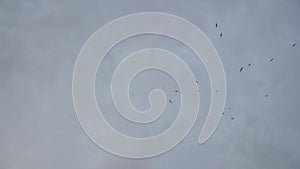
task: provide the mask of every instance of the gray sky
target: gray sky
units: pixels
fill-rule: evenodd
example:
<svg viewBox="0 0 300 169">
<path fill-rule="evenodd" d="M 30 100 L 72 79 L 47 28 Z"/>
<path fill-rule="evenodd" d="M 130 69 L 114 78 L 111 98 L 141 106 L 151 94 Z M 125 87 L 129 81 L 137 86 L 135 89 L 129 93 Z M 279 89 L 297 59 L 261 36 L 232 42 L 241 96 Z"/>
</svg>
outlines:
<svg viewBox="0 0 300 169">
<path fill-rule="evenodd" d="M 111 1 L 34 1 L 0 0 L 0 168 L 7 169 L 48 169 L 56 168 L 60 169 L 139 168 L 204 168 L 208 169 L 229 168 L 298 169 L 300 165 L 300 80 L 299 76 L 300 48 L 300 2 L 296 0 L 279 1 L 265 0 L 233 0 L 225 1 L 209 0 L 205 1 L 155 0 Z M 149 105 L 147 98 L 150 90 L 161 87 L 175 103 L 167 105 L 166 113 L 156 122 L 146 125 L 138 125 L 128 122 L 119 115 L 115 109 L 110 94 L 110 82 L 114 69 L 124 57 L 136 50 L 149 47 L 160 47 L 171 51 L 183 58 L 193 71 L 199 82 L 201 101 L 200 113 L 193 129 L 183 142 L 169 152 L 153 158 L 137 160 L 118 157 L 103 150 L 93 143 L 82 130 L 78 122 L 73 106 L 71 89 L 73 68 L 79 52 L 84 43 L 95 31 L 108 22 L 124 15 L 147 11 L 164 12 L 180 16 L 190 21 L 201 29 L 212 41 L 221 57 L 227 75 L 228 95 L 224 117 L 214 135 L 203 146 L 197 143 L 199 134 L 209 107 L 210 87 L 207 74 L 201 62 L 189 49 L 173 39 L 152 35 L 147 35 L 130 38 L 119 44 L 109 52 L 99 69 L 96 81 L 96 92 L 99 106 L 106 112 L 105 116 L 114 128 L 131 136 L 142 137 L 153 135 L 161 132 L 173 123 L 179 107 L 180 97 L 173 92 L 177 86 L 172 78 L 158 71 L 150 71 L 142 73 L 134 79 L 130 91 L 132 102 L 137 108 L 146 109 Z M 223 32 L 223 37 L 219 38 L 219 32 Z M 244 70 L 240 74 L 239 69 L 243 66 Z M 297 43 L 296 47 L 291 47 L 293 43 Z M 271 57 L 275 60 L 270 62 Z M 217 21 L 219 26 L 215 27 Z"/>
</svg>

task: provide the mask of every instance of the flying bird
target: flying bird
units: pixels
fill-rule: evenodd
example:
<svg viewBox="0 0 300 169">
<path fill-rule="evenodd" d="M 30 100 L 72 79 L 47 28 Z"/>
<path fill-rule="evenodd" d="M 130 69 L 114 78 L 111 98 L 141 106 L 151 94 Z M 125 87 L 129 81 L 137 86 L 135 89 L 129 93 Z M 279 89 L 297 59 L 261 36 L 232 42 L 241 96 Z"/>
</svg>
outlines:
<svg viewBox="0 0 300 169">
<path fill-rule="evenodd" d="M 296 46 L 296 43 L 295 43 L 291 46 L 294 47 Z"/>
<path fill-rule="evenodd" d="M 179 90 L 175 90 L 176 94 L 178 91 Z"/>
<path fill-rule="evenodd" d="M 272 62 L 274 59 L 275 58 L 271 58 L 270 61 Z"/>
<path fill-rule="evenodd" d="M 265 97 L 268 97 L 270 95 L 265 95 Z"/>
<path fill-rule="evenodd" d="M 218 23 L 216 23 L 215 26 L 218 27 Z"/>
<path fill-rule="evenodd" d="M 249 62 L 248 67 L 251 66 L 251 62 L 250 64 Z"/>
<path fill-rule="evenodd" d="M 233 116 L 232 118 L 231 116 L 231 120 L 234 120 Z"/>
<path fill-rule="evenodd" d="M 171 99 L 169 99 L 169 102 L 172 104 L 173 103 Z"/>
<path fill-rule="evenodd" d="M 197 79 L 196 81 L 197 85 L 199 82 Z"/>
<path fill-rule="evenodd" d="M 223 33 L 222 35 L 222 31 L 220 34 L 220 37 L 222 37 Z"/>
<path fill-rule="evenodd" d="M 243 71 L 243 67 L 241 67 L 240 70 L 241 73 Z"/>
</svg>

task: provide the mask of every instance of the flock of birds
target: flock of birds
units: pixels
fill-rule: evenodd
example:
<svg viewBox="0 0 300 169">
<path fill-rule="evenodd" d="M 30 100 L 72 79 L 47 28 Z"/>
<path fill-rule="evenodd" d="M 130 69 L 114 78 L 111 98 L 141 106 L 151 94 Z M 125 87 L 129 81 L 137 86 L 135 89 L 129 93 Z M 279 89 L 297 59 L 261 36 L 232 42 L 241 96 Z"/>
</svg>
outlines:
<svg viewBox="0 0 300 169">
<path fill-rule="evenodd" d="M 244 69 L 243 65 L 241 68 L 240 66 L 239 72 L 242 72 Z M 222 38 L 223 34 L 223 32 L 220 32 L 219 37 Z M 297 46 L 296 45 L 296 43 L 294 43 L 290 46 L 293 47 Z M 172 104 L 173 102 L 173 100 L 169 99 L 169 103 Z M 274 60 L 274 58 L 272 58 L 268 61 L 273 62 Z M 215 27 L 217 28 L 218 27 L 218 23 L 215 23 Z M 178 90 L 174 90 L 175 93 L 177 93 L 180 91 Z M 265 96 L 266 98 L 270 96 L 268 94 L 267 93 Z M 246 66 L 250 67 L 252 64 L 250 63 Z M 233 120 L 236 118 L 232 117 L 229 119 Z M 196 81 L 197 85 L 199 82 L 197 79 Z M 231 110 L 230 106 L 228 109 L 229 110 Z M 223 116 L 225 113 L 226 112 L 223 112 Z M 216 92 L 218 92 L 217 89 Z"/>
</svg>

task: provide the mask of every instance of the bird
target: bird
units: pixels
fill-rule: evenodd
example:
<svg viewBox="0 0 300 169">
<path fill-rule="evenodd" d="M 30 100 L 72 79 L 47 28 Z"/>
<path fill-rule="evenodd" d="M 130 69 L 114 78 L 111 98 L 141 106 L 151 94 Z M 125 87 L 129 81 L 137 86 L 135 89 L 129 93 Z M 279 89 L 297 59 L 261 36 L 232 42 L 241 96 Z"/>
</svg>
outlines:
<svg viewBox="0 0 300 169">
<path fill-rule="evenodd" d="M 228 110 L 232 109 L 230 108 L 229 106 Z"/>
<path fill-rule="evenodd" d="M 222 37 L 223 33 L 222 35 L 222 31 L 220 34 L 220 37 Z"/>
<path fill-rule="evenodd" d="M 176 94 L 178 91 L 179 90 L 175 90 Z"/>
<path fill-rule="evenodd" d="M 173 103 L 171 99 L 169 99 L 169 102 L 172 104 Z"/>
<path fill-rule="evenodd" d="M 240 70 L 241 73 L 243 71 L 243 67 L 241 67 Z"/>
<path fill-rule="evenodd" d="M 265 97 L 268 97 L 270 95 L 265 95 Z"/>
<path fill-rule="evenodd" d="M 199 82 L 197 79 L 196 81 L 197 85 Z"/>
<path fill-rule="evenodd" d="M 232 118 L 231 116 L 231 120 L 234 120 L 233 116 Z"/>
<path fill-rule="evenodd" d="M 272 62 L 274 59 L 275 58 L 271 58 L 270 61 Z"/>
<path fill-rule="evenodd" d="M 296 43 L 295 43 L 291 46 L 294 47 L 296 46 Z"/>
<path fill-rule="evenodd" d="M 249 62 L 248 67 L 251 66 L 251 62 L 250 64 Z"/>
<path fill-rule="evenodd" d="M 216 22 L 215 27 L 218 27 L 218 23 L 217 24 Z"/>
</svg>

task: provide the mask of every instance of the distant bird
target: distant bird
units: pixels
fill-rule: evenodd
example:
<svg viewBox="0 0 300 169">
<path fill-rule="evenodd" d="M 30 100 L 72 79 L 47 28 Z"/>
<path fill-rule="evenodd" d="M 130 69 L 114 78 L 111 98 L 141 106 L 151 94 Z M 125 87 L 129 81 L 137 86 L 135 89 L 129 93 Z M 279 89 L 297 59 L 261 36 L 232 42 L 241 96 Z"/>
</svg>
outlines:
<svg viewBox="0 0 300 169">
<path fill-rule="evenodd" d="M 249 62 L 248 67 L 251 66 L 251 62 L 250 64 Z"/>
<path fill-rule="evenodd" d="M 217 24 L 216 22 L 215 27 L 218 27 L 218 23 Z"/>
<path fill-rule="evenodd" d="M 223 33 L 221 31 L 220 36 L 221 38 L 223 34 Z"/>
<path fill-rule="evenodd" d="M 171 99 L 169 99 L 169 102 L 172 104 L 173 103 Z"/>
<path fill-rule="evenodd" d="M 243 67 L 241 67 L 240 70 L 241 73 L 243 71 Z"/>
<path fill-rule="evenodd" d="M 265 97 L 268 97 L 270 95 L 265 95 Z"/>
<path fill-rule="evenodd" d="M 218 90 L 215 91 L 218 92 Z"/>
<path fill-rule="evenodd" d="M 197 79 L 196 81 L 197 85 L 199 82 Z"/>
<path fill-rule="evenodd" d="M 228 110 L 232 109 L 230 108 L 229 106 Z"/>
<path fill-rule="evenodd" d="M 179 90 L 175 90 L 176 94 L 178 91 Z"/>
<path fill-rule="evenodd" d="M 226 112 L 223 112 L 223 116 L 225 113 Z"/>
<path fill-rule="evenodd" d="M 295 43 L 291 46 L 294 47 L 296 46 L 296 43 Z"/>
<path fill-rule="evenodd" d="M 275 58 L 271 58 L 270 61 L 272 62 L 274 59 Z"/>
<path fill-rule="evenodd" d="M 234 120 L 233 116 L 232 118 L 231 116 L 231 120 Z"/>
</svg>

